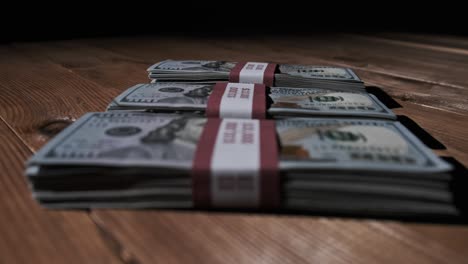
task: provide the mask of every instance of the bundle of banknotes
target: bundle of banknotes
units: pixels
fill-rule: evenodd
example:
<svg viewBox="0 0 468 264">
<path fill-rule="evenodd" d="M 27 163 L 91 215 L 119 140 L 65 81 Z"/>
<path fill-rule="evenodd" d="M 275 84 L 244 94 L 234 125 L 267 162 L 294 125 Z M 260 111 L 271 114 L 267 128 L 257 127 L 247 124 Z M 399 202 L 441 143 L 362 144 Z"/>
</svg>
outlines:
<svg viewBox="0 0 468 264">
<path fill-rule="evenodd" d="M 345 68 L 326 66 L 298 65 L 290 64 L 281 64 L 275 66 L 273 73 L 273 83 L 268 86 L 285 87 L 302 87 L 306 88 L 313 87 L 318 87 L 331 90 L 343 90 L 362 91 L 366 88 L 363 83 L 355 73 L 350 68 Z M 150 78 L 161 82 L 165 81 L 176 82 L 192 82 L 212 83 L 222 81 L 232 81 L 231 78 L 232 71 L 236 69 L 237 62 L 219 61 L 183 60 L 167 60 L 156 63 L 147 69 Z"/>
<path fill-rule="evenodd" d="M 396 119 L 395 114 L 382 103 L 373 95 L 360 91 L 343 91 L 329 90 L 321 88 L 305 88 L 271 87 L 268 93 L 268 107 L 267 111 L 272 117 L 289 116 L 326 116 L 330 117 L 337 116 L 374 117 L 379 118 Z M 130 111 L 164 111 L 205 112 L 209 98 L 213 91 L 215 84 L 195 84 L 172 82 L 157 82 L 148 84 L 139 84 L 129 88 L 111 102 L 107 109 L 109 111 L 123 110 Z"/>
<path fill-rule="evenodd" d="M 393 120 L 361 118 L 286 118 L 260 122 L 274 122 L 273 130 L 277 135 L 278 152 L 279 190 L 275 195 L 279 198 L 281 209 L 321 212 L 382 215 L 452 216 L 457 214 L 450 189 L 450 165 L 435 155 L 399 122 Z M 28 161 L 26 174 L 31 184 L 34 197 L 45 206 L 51 208 L 189 208 L 194 206 L 192 176 L 195 154 L 202 133 L 211 119 L 190 115 L 138 112 L 119 112 L 87 113 L 54 138 Z"/>
</svg>

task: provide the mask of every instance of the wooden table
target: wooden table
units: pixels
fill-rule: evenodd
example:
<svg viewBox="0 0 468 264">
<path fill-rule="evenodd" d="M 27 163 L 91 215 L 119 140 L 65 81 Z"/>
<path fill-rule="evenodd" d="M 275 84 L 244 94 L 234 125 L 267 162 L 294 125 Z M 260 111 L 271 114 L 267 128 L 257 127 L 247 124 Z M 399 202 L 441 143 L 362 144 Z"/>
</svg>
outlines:
<svg viewBox="0 0 468 264">
<path fill-rule="evenodd" d="M 47 210 L 42 208 L 32 199 L 23 174 L 25 160 L 64 127 L 88 111 L 104 111 L 107 104 L 123 90 L 137 83 L 148 82 L 146 68 L 154 62 L 169 58 L 176 59 L 198 58 L 235 60 L 274 61 L 281 63 L 293 63 L 339 65 L 353 68 L 367 85 L 379 87 L 394 98 L 402 106 L 394 111 L 411 119 L 442 143 L 446 149 L 436 150 L 437 154 L 453 157 L 466 166 L 468 159 L 468 38 L 396 34 L 362 35 L 334 35 L 316 36 L 252 36 L 247 39 L 174 37 L 154 37 L 95 39 L 33 43 L 16 43 L 0 46 L 0 172 L 0 263 L 146 263 L 415 263 L 468 263 L 468 225 L 405 223 L 398 221 L 291 215 L 273 215 L 230 213 L 213 213 L 161 210 L 95 210 L 87 211 Z"/>
</svg>

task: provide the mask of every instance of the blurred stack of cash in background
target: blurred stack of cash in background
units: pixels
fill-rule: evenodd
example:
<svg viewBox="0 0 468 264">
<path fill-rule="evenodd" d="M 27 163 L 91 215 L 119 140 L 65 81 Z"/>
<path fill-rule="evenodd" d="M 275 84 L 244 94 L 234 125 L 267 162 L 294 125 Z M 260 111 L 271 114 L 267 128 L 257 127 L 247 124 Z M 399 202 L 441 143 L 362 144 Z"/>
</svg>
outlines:
<svg viewBox="0 0 468 264">
<path fill-rule="evenodd" d="M 363 82 L 359 78 L 351 69 L 338 67 L 284 64 L 280 64 L 274 76 L 274 87 L 295 87 L 302 88 L 317 87 L 331 90 L 336 89 L 344 91 L 364 91 L 365 87 Z M 149 78 L 154 79 L 160 82 L 168 81 L 173 82 L 192 82 L 213 83 L 223 81 L 225 82 L 229 80 L 230 71 L 235 67 L 236 62 L 219 61 L 173 60 L 167 60 L 155 64 L 148 68 Z"/>
</svg>

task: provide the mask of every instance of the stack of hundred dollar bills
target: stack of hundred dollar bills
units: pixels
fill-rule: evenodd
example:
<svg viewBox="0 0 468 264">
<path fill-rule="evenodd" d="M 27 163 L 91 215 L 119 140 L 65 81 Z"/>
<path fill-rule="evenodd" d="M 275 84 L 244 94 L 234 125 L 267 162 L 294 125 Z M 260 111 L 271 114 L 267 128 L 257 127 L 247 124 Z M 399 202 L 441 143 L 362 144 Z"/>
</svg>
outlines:
<svg viewBox="0 0 468 264">
<path fill-rule="evenodd" d="M 268 94 L 270 103 L 267 111 L 272 117 L 289 116 L 326 116 L 328 117 L 339 116 L 372 117 L 378 118 L 396 119 L 395 114 L 382 103 L 373 95 L 362 91 L 344 91 L 330 90 L 319 88 L 305 88 L 271 87 Z M 130 111 L 173 111 L 194 112 L 198 111 L 202 113 L 206 110 L 209 97 L 214 88 L 214 84 L 197 84 L 170 82 L 158 82 L 147 84 L 139 84 L 129 88 L 111 102 L 107 109 L 109 111 L 123 110 Z"/>
<path fill-rule="evenodd" d="M 274 86 L 279 87 L 318 87 L 331 90 L 345 90 L 362 91 L 366 88 L 363 83 L 351 69 L 345 68 L 326 66 L 296 65 L 292 64 L 279 64 L 274 77 Z M 236 66 L 236 62 L 218 61 L 180 60 L 166 60 L 156 63 L 147 69 L 150 78 L 161 82 L 165 81 L 176 82 L 194 82 L 211 83 L 223 81 L 228 81 L 231 70 Z"/>
<path fill-rule="evenodd" d="M 281 209 L 366 215 L 437 216 L 453 216 L 458 214 L 449 186 L 450 180 L 450 165 L 435 155 L 397 121 L 354 118 L 291 118 L 275 120 L 279 149 L 279 168 L 281 175 Z M 192 208 L 191 168 L 197 144 L 206 122 L 205 118 L 183 115 L 137 112 L 106 112 L 86 114 L 54 138 L 28 161 L 26 173 L 32 188 L 34 197 L 47 208 Z"/>
</svg>

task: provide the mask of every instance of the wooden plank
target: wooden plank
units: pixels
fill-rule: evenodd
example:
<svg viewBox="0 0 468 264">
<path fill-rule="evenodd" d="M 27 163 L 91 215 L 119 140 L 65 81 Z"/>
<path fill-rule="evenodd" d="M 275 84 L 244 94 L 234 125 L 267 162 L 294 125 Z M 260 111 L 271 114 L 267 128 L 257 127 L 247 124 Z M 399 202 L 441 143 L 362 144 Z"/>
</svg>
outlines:
<svg viewBox="0 0 468 264">
<path fill-rule="evenodd" d="M 259 263 L 396 263 L 464 263 L 468 256 L 466 250 L 455 250 L 467 244 L 468 229 L 464 228 L 459 229 L 441 226 L 431 228 L 440 234 L 444 241 L 457 232 L 463 232 L 465 239 L 460 235 L 456 245 L 442 243 L 425 234 L 425 230 L 414 231 L 410 228 L 398 223 L 389 222 L 294 216 L 284 216 L 249 214 L 234 214 L 158 211 L 139 212 L 121 211 L 97 211 L 95 215 L 109 227 L 120 241 L 127 241 L 127 249 L 137 256 L 141 263 L 150 263 L 155 259 L 164 259 L 166 263 L 183 263 L 192 262 L 215 263 L 242 263 L 246 262 Z"/>
<path fill-rule="evenodd" d="M 103 240 L 97 227 L 89 217 L 87 213 L 82 211 L 52 211 L 41 208 L 32 198 L 23 175 L 24 169 L 24 161 L 31 155 L 30 151 L 10 128 L 0 119 L 0 171 L 0 224 L 0 258 L 2 263 L 121 263 L 118 256 L 111 251 Z"/>
<path fill-rule="evenodd" d="M 124 39 L 85 40 L 87 43 L 147 62 L 149 65 L 155 62 L 169 58 L 176 59 L 197 59 L 254 60 L 273 60 L 280 63 L 294 63 L 336 65 L 350 67 L 356 70 L 360 77 L 369 85 L 378 85 L 393 97 L 417 103 L 430 105 L 448 110 L 466 113 L 468 109 L 467 89 L 466 80 L 463 69 L 468 66 L 468 57 L 438 52 L 423 52 L 419 49 L 410 49 L 394 45 L 382 45 L 354 37 L 335 36 L 326 38 L 292 38 L 245 39 L 236 41 L 224 40 L 201 40 L 186 38 L 142 38 L 131 41 Z M 374 46 L 379 47 L 378 51 Z"/>
<path fill-rule="evenodd" d="M 227 214 L 157 211 L 94 210 L 92 214 L 94 220 L 112 237 L 122 245 L 124 251 L 135 261 L 143 263 L 153 263 L 155 259 L 162 259 L 166 262 L 173 263 L 202 260 L 206 262 L 261 262 L 361 262 L 394 262 L 399 260 L 443 263 L 462 263 L 467 256 L 464 251 L 460 252 L 456 250 L 467 244 L 466 236 L 458 235 L 456 245 L 443 243 L 456 233 L 466 234 L 466 226 L 455 229 L 445 226 L 414 227 L 406 224 L 388 222 L 349 220 L 313 217 L 236 214 Z M 170 40 L 159 42 L 160 44 L 144 50 L 146 55 L 142 55 L 140 42 L 132 44 L 133 40 L 119 40 L 133 47 L 138 55 L 132 53 L 106 52 L 100 47 L 88 48 L 80 43 L 71 45 L 75 47 L 81 46 L 80 52 L 66 52 L 67 48 L 60 48 L 57 52 L 48 46 L 40 51 L 27 46 L 17 46 L 23 55 L 19 58 L 33 58 L 37 66 L 44 65 L 49 69 L 28 75 L 41 81 L 39 86 L 49 84 L 37 75 L 43 75 L 45 79 L 63 75 L 79 80 L 66 82 L 62 80 L 54 85 L 67 87 L 59 90 L 65 94 L 65 100 L 70 100 L 67 94 L 75 90 L 81 97 L 82 83 L 93 86 L 94 96 L 110 95 L 132 84 L 126 79 L 139 80 L 147 75 L 144 71 L 149 64 L 170 55 L 190 58 L 196 56 L 215 56 L 234 60 L 247 55 L 242 49 L 228 49 L 215 43 L 194 40 L 177 44 Z M 468 165 L 466 152 L 468 148 L 464 139 L 468 133 L 462 129 L 467 123 L 466 115 L 400 100 L 403 108 L 395 110 L 399 114 L 406 114 L 427 130 L 449 148 L 441 153 L 452 154 Z M 35 144 L 35 137 L 28 134 L 38 134 L 38 129 L 31 132 L 20 129 L 26 126 L 26 121 L 14 121 L 22 116 L 7 110 L 8 121 L 19 127 L 19 135 L 23 135 L 30 146 Z M 10 90 L 5 100 L 13 97 L 18 101 L 25 88 L 10 80 Z M 284 59 L 280 52 L 274 52 L 251 56 L 258 59 Z M 66 105 L 55 104 L 52 117 L 65 111 Z M 317 60 L 321 59 L 297 57 L 298 62 Z M 127 57 L 129 61 L 107 66 L 113 62 Z M 30 97 L 27 103 L 36 105 L 38 98 Z M 96 99 L 95 107 L 101 107 L 107 103 Z M 49 94 L 52 99 L 60 100 L 61 95 Z M 29 118 L 34 119 L 38 113 L 31 113 Z M 385 85 L 385 81 L 377 81 L 378 85 Z M 444 120 L 443 128 L 437 120 Z M 407 239 L 413 243 L 403 243 Z M 430 245 L 425 248 L 421 243 Z M 104 72 L 109 75 L 101 77 Z M 58 67 L 54 62 L 63 65 Z M 97 60 L 90 59 L 97 56 Z M 126 67 L 127 63 L 133 66 Z"/>
</svg>

